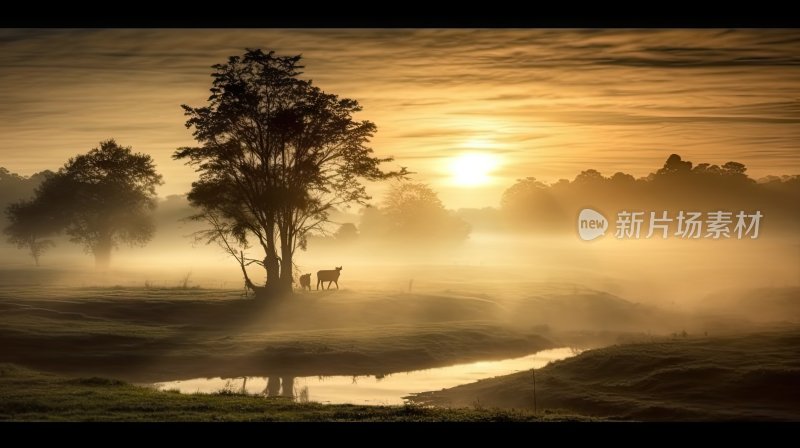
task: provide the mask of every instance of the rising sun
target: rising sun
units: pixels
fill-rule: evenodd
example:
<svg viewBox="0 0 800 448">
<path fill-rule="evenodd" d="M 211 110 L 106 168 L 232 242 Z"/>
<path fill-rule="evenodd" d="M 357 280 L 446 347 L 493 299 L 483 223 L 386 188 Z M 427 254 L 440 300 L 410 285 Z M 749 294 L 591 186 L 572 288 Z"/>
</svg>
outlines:
<svg viewBox="0 0 800 448">
<path fill-rule="evenodd" d="M 472 152 L 463 154 L 453 159 L 449 166 L 453 182 L 457 185 L 467 187 L 479 186 L 489 183 L 491 179 L 490 174 L 497 167 L 498 163 L 497 157 L 491 154 L 476 152 Z"/>
</svg>

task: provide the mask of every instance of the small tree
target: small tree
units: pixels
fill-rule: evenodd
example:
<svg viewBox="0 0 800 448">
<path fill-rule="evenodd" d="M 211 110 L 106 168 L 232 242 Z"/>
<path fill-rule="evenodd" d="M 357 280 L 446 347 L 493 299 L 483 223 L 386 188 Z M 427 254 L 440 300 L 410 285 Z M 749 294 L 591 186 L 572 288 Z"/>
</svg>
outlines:
<svg viewBox="0 0 800 448">
<path fill-rule="evenodd" d="M 471 231 L 470 226 L 462 219 L 447 211 L 435 191 L 424 183 L 400 182 L 392 186 L 379 209 L 366 209 L 362 218 L 362 233 L 375 237 L 392 239 L 403 242 L 425 242 L 426 244 L 455 243 L 465 240 Z"/>
<path fill-rule="evenodd" d="M 52 171 L 46 170 L 34 174 L 28 177 L 12 173 L 4 167 L 0 167 L 0 210 L 5 210 L 11 204 L 32 198 L 36 189 L 46 177 L 53 174 Z"/>
<path fill-rule="evenodd" d="M 9 220 L 9 224 L 4 231 L 8 237 L 8 241 L 21 249 L 27 249 L 34 260 L 37 268 L 40 264 L 40 257 L 46 250 L 55 245 L 53 241 L 42 237 L 58 232 L 58 228 L 51 217 L 41 204 L 33 201 L 23 201 L 9 206 L 6 212 Z"/>
<path fill-rule="evenodd" d="M 28 241 L 27 246 L 33 248 L 43 235 L 64 231 L 73 242 L 83 245 L 84 249 L 94 255 L 97 268 L 108 268 L 112 249 L 122 243 L 133 245 L 142 245 L 149 241 L 154 232 L 151 212 L 156 206 L 155 187 L 163 183 L 161 176 L 156 173 L 154 164 L 150 156 L 132 152 L 131 148 L 119 146 L 114 140 L 100 142 L 100 147 L 70 159 L 57 173 L 46 178 L 36 191 L 34 201 L 20 203 L 9 208 L 9 218 L 13 225 L 6 231 L 20 241 Z M 26 228 L 43 229 L 43 233 L 20 230 Z"/>
<path fill-rule="evenodd" d="M 328 222 L 328 214 L 331 207 L 352 203 L 364 204 L 370 198 L 360 180 L 379 180 L 405 175 L 405 168 L 397 172 L 384 172 L 380 166 L 392 158 L 377 158 L 367 145 L 377 128 L 370 121 L 356 121 L 352 116 L 362 108 L 357 101 L 326 93 L 312 85 L 311 81 L 300 79 L 300 56 L 280 57 L 257 50 L 249 50 L 242 56 L 231 56 L 226 63 L 213 66 L 213 84 L 207 107 L 183 107 L 188 118 L 186 123 L 201 146 L 180 148 L 173 156 L 197 167 L 201 179 L 192 184 L 189 200 L 202 211 L 195 218 L 206 222 L 210 228 L 197 236 L 218 243 L 240 264 L 246 285 L 264 298 L 292 292 L 293 257 L 296 250 L 306 248 L 306 234 Z M 248 265 L 262 266 L 267 279 L 261 286 L 251 280 L 246 269 Z M 254 240 L 264 255 L 252 258 L 244 253 Z"/>
<path fill-rule="evenodd" d="M 564 220 L 564 213 L 554 192 L 549 186 L 537 180 L 533 176 L 518 180 L 501 195 L 501 209 L 505 217 L 513 227 L 532 230 L 552 230 L 563 228 Z M 596 170 L 587 170 L 577 176 L 575 182 L 562 184 L 558 189 L 574 188 L 575 184 L 592 188 L 599 182 L 603 182 L 604 178 Z"/>
<path fill-rule="evenodd" d="M 334 234 L 334 238 L 339 241 L 346 242 L 352 241 L 358 238 L 358 230 L 354 223 L 342 223 Z"/>
</svg>

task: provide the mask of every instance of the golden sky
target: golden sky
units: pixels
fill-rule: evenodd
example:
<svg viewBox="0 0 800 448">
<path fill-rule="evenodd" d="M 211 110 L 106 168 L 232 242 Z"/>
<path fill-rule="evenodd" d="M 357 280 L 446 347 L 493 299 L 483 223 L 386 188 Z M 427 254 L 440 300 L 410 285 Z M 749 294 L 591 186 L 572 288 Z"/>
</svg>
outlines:
<svg viewBox="0 0 800 448">
<path fill-rule="evenodd" d="M 204 30 L 156 29 L 88 30 L 0 30 L 0 165 L 23 175 L 61 166 L 69 156 L 92 149 L 100 140 L 111 138 L 153 156 L 166 181 L 160 195 L 186 193 L 196 173 L 170 158 L 174 148 L 193 144 L 179 105 L 202 106 L 208 95 L 210 66 L 248 47 L 304 56 L 305 74 L 324 90 L 359 100 L 365 109 L 358 118 L 374 121 L 379 129 L 372 146 L 380 156 L 391 155 L 417 173 L 414 179 L 432 184 L 448 207 L 497 206 L 502 191 L 520 177 L 533 176 L 545 181 L 572 178 L 581 170 L 594 168 L 609 176 L 618 170 L 642 177 L 661 165 L 673 151 L 695 162 L 723 163 L 732 159 L 746 164 L 753 177 L 800 173 L 800 30 L 498 30 L 343 30 Z M 471 186 L 452 171 L 466 159 L 456 159 L 464 153 L 479 154 L 466 162 L 492 165 L 481 185 Z"/>
</svg>

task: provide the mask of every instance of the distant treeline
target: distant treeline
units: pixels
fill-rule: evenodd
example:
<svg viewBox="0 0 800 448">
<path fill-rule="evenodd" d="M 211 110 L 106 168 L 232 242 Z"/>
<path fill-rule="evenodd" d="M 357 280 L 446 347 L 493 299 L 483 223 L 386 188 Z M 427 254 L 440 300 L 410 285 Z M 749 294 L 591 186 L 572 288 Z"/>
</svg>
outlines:
<svg viewBox="0 0 800 448">
<path fill-rule="evenodd" d="M 695 165 L 672 153 L 661 168 L 645 177 L 637 179 L 626 173 L 618 172 L 608 177 L 593 169 L 583 171 L 571 181 L 563 179 L 549 185 L 530 177 L 520 180 L 504 192 L 501 201 L 501 217 L 511 228 L 548 231 L 573 231 L 574 222 L 580 209 L 590 207 L 612 216 L 621 211 L 667 211 L 674 213 L 685 211 L 761 211 L 764 216 L 763 223 L 765 227 L 795 229 L 800 218 L 800 176 L 768 176 L 757 181 L 747 176 L 745 164 L 730 161 L 721 166 L 704 163 Z"/>
<path fill-rule="evenodd" d="M 325 237 L 311 237 L 321 243 L 347 243 L 358 240 L 406 243 L 444 244 L 463 241 L 473 232 L 501 232 L 516 231 L 574 233 L 577 216 L 581 209 L 588 207 L 601 211 L 611 219 L 620 211 L 669 212 L 672 217 L 679 212 L 744 211 L 748 213 L 759 211 L 763 214 L 762 228 L 769 233 L 774 231 L 795 230 L 800 219 L 800 176 L 768 176 L 757 181 L 748 176 L 746 166 L 737 162 L 729 162 L 720 166 L 706 163 L 695 165 L 673 153 L 662 167 L 649 175 L 638 179 L 629 174 L 618 172 L 608 177 L 593 169 L 582 171 L 572 181 L 564 179 L 549 184 L 530 177 L 519 180 L 503 193 L 500 208 L 489 207 L 446 211 L 435 192 L 426 185 L 415 184 L 402 188 L 395 187 L 377 207 L 363 210 L 359 223 L 346 223 L 333 235 Z"/>
<path fill-rule="evenodd" d="M 580 209 L 590 207 L 612 216 L 621 211 L 709 211 L 722 210 L 736 212 L 740 210 L 762 212 L 764 232 L 779 230 L 796 230 L 800 214 L 800 176 L 767 176 L 756 181 L 747 175 L 747 168 L 741 163 L 729 162 L 719 166 L 706 163 L 694 164 L 673 153 L 661 168 L 645 177 L 637 178 L 620 171 L 608 177 L 593 169 L 584 170 L 572 180 L 562 179 L 553 183 L 540 182 L 533 177 L 520 179 L 503 193 L 500 208 L 447 210 L 434 190 L 428 185 L 408 182 L 395 184 L 386 196 L 378 200 L 375 207 L 365 209 L 356 215 L 334 211 L 333 219 L 337 224 L 328 235 L 309 235 L 310 247 L 353 243 L 357 241 L 380 241 L 388 244 L 395 243 L 453 244 L 466 240 L 472 231 L 499 231 L 574 232 L 575 220 Z M 195 213 L 184 196 L 174 195 L 162 200 L 155 217 L 157 227 L 174 242 L 196 229 L 181 220 Z M 5 209 L 9 204 L 31 198 L 37 186 L 52 172 L 44 171 L 25 178 L 0 167 L 0 209 Z M 6 214 L 0 214 L 0 223 L 4 223 Z"/>
</svg>

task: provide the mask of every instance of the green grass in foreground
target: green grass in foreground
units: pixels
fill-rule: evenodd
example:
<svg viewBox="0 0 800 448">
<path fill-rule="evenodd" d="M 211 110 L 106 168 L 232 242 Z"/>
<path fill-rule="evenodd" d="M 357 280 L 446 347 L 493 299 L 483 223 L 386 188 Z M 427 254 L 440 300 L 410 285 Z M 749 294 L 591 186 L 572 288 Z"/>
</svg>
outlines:
<svg viewBox="0 0 800 448">
<path fill-rule="evenodd" d="M 116 380 L 104 378 L 68 378 L 31 370 L 11 364 L 0 364 L 0 420 L 5 421 L 546 421 L 585 420 L 585 418 L 552 413 L 536 416 L 529 412 L 479 409 L 442 409 L 410 405 L 398 406 L 325 405 L 313 403 L 295 403 L 286 399 L 238 395 L 226 393 L 205 395 L 201 394 L 186 395 L 136 386 Z"/>
</svg>

